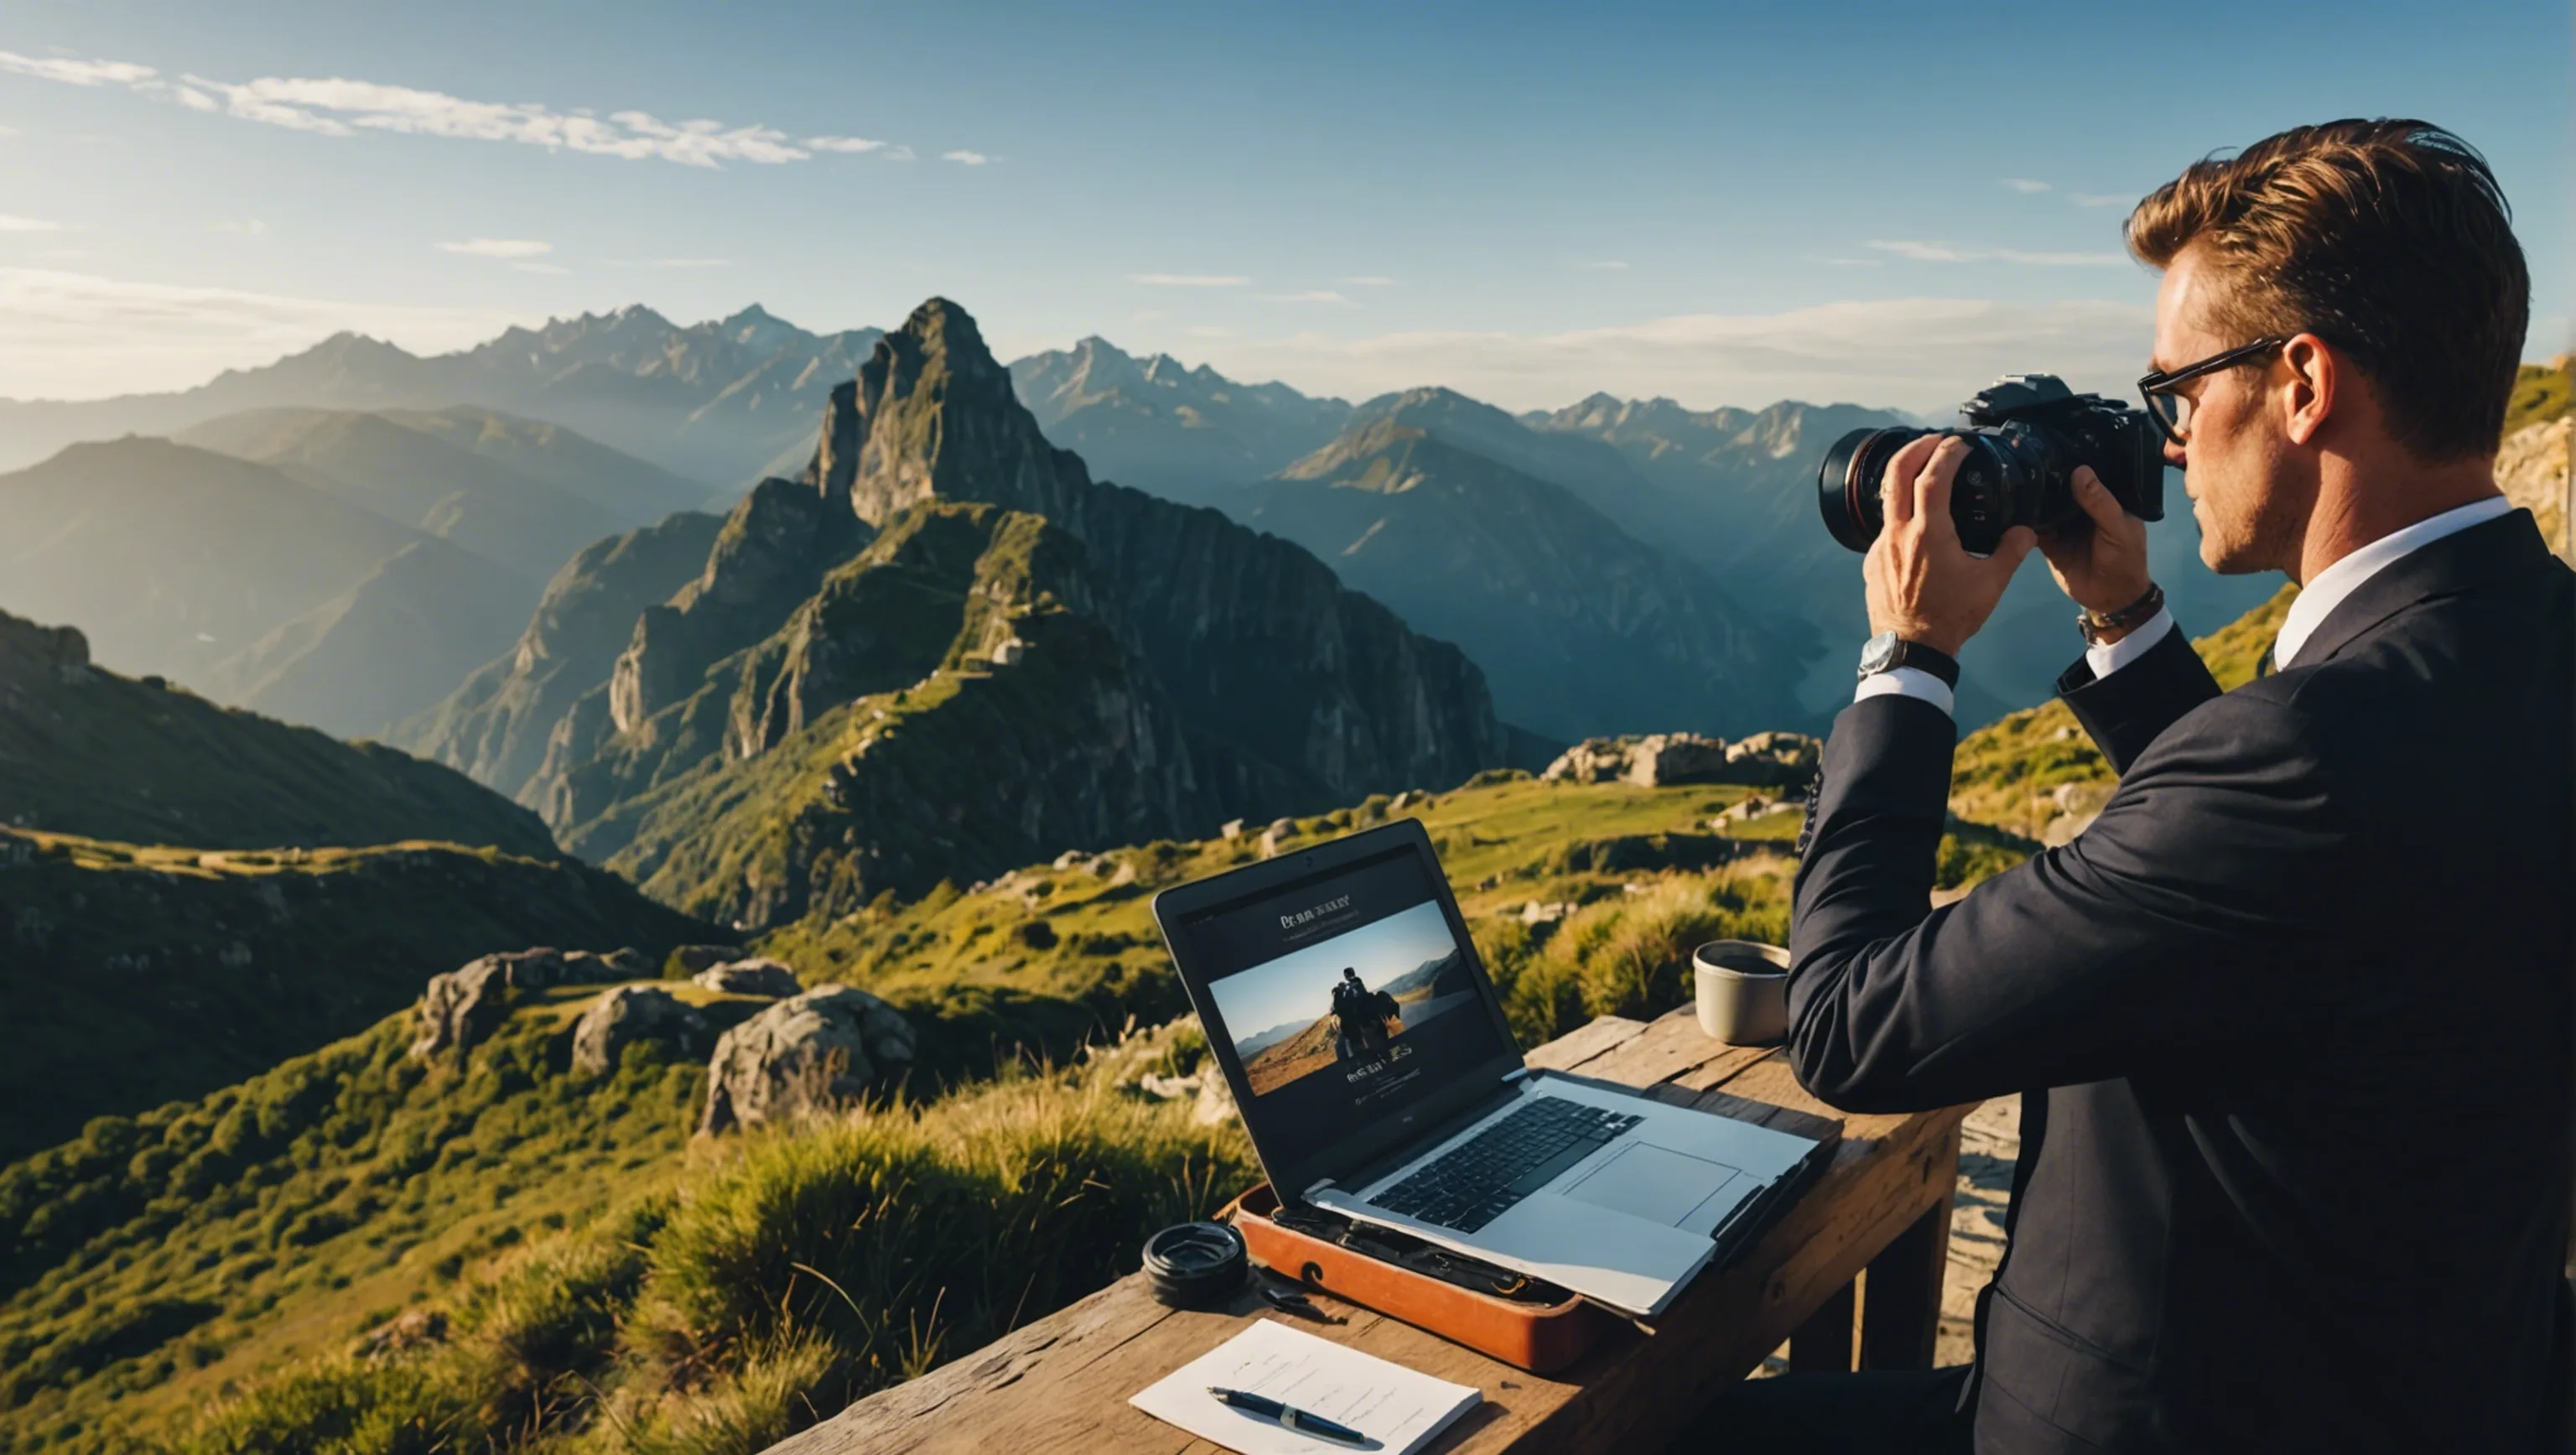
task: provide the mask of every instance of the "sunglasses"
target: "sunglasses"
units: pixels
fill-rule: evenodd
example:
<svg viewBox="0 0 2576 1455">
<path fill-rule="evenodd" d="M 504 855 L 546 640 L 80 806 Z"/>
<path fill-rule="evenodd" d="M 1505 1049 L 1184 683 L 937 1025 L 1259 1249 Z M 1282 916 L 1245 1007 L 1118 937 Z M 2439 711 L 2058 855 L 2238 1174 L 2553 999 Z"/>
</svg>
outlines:
<svg viewBox="0 0 2576 1455">
<path fill-rule="evenodd" d="M 2176 392 L 2177 387 L 2194 379 L 2252 361 L 2288 342 L 2291 335 L 2264 338 L 2174 370 L 2152 372 L 2138 379 L 2138 387 L 2149 414 L 2167 440 L 2178 446 L 2187 445 L 2194 406 L 2192 397 Z"/>
</svg>

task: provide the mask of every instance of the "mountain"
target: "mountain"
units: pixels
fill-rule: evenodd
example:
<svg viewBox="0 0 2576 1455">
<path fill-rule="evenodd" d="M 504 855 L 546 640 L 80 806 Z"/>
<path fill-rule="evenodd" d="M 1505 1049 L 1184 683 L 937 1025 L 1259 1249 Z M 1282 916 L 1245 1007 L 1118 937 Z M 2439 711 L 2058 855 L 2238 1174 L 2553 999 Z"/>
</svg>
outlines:
<svg viewBox="0 0 2576 1455">
<path fill-rule="evenodd" d="M 589 502 L 620 523 L 640 524 L 704 503 L 706 486 L 556 424 L 474 406 L 457 406 L 437 411 L 394 409 L 380 411 L 377 417 L 438 440 Z"/>
<path fill-rule="evenodd" d="M 460 549 L 269 467 L 161 440 L 139 438 L 73 447 L 31 469 L 0 477 L 0 609 L 82 625 L 102 656 L 122 667 L 202 683 L 216 665 L 286 622 L 343 592 L 399 551 L 416 546 L 438 555 Z"/>
<path fill-rule="evenodd" d="M 1204 366 L 1188 367 L 1165 353 L 1139 360 L 1097 336 L 1082 338 L 1072 349 L 1033 354 L 1009 365 L 1015 390 L 1051 443 L 1079 455 L 1099 477 L 1190 504 L 1226 506 L 1231 493 L 1323 446 L 1348 423 L 1352 409 L 1342 399 L 1310 398 L 1280 383 L 1241 385 Z"/>
<path fill-rule="evenodd" d="M 635 521 L 614 515 L 586 498 L 389 418 L 358 412 L 307 410 L 260 410 L 218 418 L 172 437 L 178 442 L 270 465 L 327 494 L 463 547 L 532 580 L 542 580 L 582 546 Z"/>
<path fill-rule="evenodd" d="M 154 848 L 0 829 L 0 922 L 11 924 L 10 953 L 0 960 L 0 1100 L 13 1109 L 0 1123 L 0 1163 L 73 1136 L 91 1116 L 132 1113 L 239 1081 L 363 1027 L 413 1001 L 426 979 L 483 954 L 540 944 L 601 952 L 631 946 L 656 966 L 673 946 L 715 938 L 720 932 L 652 902 L 616 876 L 581 864 L 422 842 L 381 848 L 230 852 Z"/>
<path fill-rule="evenodd" d="M 1418 388 L 1369 400 L 1354 410 L 1350 427 L 1357 430 L 1383 421 L 1414 428 L 1451 445 L 1562 488 L 1636 538 L 1683 548 L 1675 538 L 1676 502 L 1668 491 L 1644 476 L 1616 449 L 1580 434 L 1535 429 L 1499 409 L 1444 388 Z"/>
<path fill-rule="evenodd" d="M 206 385 L 180 392 L 92 401 L 0 401 L 0 466 L 32 462 L 75 442 L 177 432 L 223 415 L 268 408 L 443 411 L 466 404 L 559 424 L 696 481 L 737 488 L 803 435 L 832 382 L 849 377 L 880 333 L 870 328 L 819 335 L 788 325 L 754 305 L 728 318 L 682 327 L 641 306 L 550 322 L 537 329 L 514 327 L 470 350 L 424 358 L 387 343 L 344 332 L 262 368 L 227 371 Z"/>
<path fill-rule="evenodd" d="M 487 671 L 405 732 L 427 750 L 504 783 L 542 740 L 543 761 L 516 789 L 583 855 L 611 863 L 692 912 L 759 925 L 860 906 L 887 889 L 906 897 L 1066 848 L 1203 832 L 1218 821 L 1425 783 L 1450 784 L 1502 760 L 1503 742 L 1481 673 L 1454 647 L 1417 636 L 1298 547 L 1160 497 L 1092 481 L 1079 458 L 1050 447 L 963 311 L 932 299 L 831 395 L 811 464 L 799 480 L 768 479 L 737 505 L 685 585 L 634 614 L 613 665 L 539 678 L 529 653 Z M 923 813 L 945 793 L 957 809 L 944 825 Z M 625 599 L 599 593 L 601 635 Z"/>
<path fill-rule="evenodd" d="M 0 825 L 133 843 L 181 843 L 208 850 L 373 845 L 419 839 L 485 846 L 536 859 L 559 853 L 540 820 L 452 770 L 376 745 L 342 743 L 319 732 L 224 708 L 151 679 L 133 680 L 94 666 L 83 634 L 0 614 Z"/>
<path fill-rule="evenodd" d="M 1363 408 L 1379 416 L 1256 488 L 1237 514 L 1245 523 L 1305 546 L 1330 563 L 1345 583 L 1393 606 L 1414 628 L 1459 643 L 1486 671 L 1499 717 L 1566 741 L 1607 733 L 1688 730 L 1735 736 L 1803 719 L 1793 693 L 1815 641 L 1800 623 L 1748 610 L 1699 568 L 1639 541 L 1571 491 L 1502 463 L 1496 453 L 1532 462 L 1579 453 L 1587 442 L 1570 440 L 1523 447 L 1509 437 L 1531 433 L 1508 417 L 1439 391 L 1422 391 L 1421 407 Z M 1448 427 L 1461 416 L 1478 425 L 1479 410 L 1496 420 L 1490 431 L 1460 430 L 1484 450 L 1453 443 Z M 1435 421 L 1428 427 L 1401 422 L 1417 412 Z"/>
<path fill-rule="evenodd" d="M 1831 711 L 1848 698 L 1850 666 L 1868 632 L 1857 558 L 1824 532 L 1816 501 L 1816 470 L 1827 448 L 1854 428 L 1923 427 L 1913 416 L 1845 404 L 1815 405 L 1783 400 L 1755 413 L 1732 408 L 1693 412 L 1665 399 L 1628 401 L 1598 394 L 1565 409 L 1521 417 L 1537 432 L 1586 438 L 1613 447 L 1641 474 L 1659 484 L 1671 512 L 1660 532 L 1646 536 L 1709 568 L 1740 601 L 1793 612 L 1816 626 L 1825 649 L 1812 660 L 1800 696 L 1809 708 Z M 1963 727 L 1983 722 L 2014 706 L 2047 700 L 2056 676 L 2080 651 L 2067 605 L 2040 563 L 2032 563 L 2018 576 L 1987 626 L 1963 653 L 1959 715 Z M 2199 563 L 2197 533 L 2177 473 L 2168 473 L 2166 520 L 2150 526 L 2151 550 L 2173 611 L 2187 625 L 2230 620 L 2261 603 L 2278 585 L 2277 577 L 2220 577 Z"/>
<path fill-rule="evenodd" d="M 607 681 L 644 611 L 668 599 L 702 572 L 725 520 L 711 515 L 682 511 L 659 522 L 588 546 L 557 572 L 512 651 L 479 667 L 445 698 L 395 727 L 386 740 L 461 770 L 503 794 L 531 802 L 527 789 L 544 762 L 549 736 L 582 694 Z"/>
<path fill-rule="evenodd" d="M 494 643 L 508 641 L 525 616 L 530 591 L 527 580 L 480 557 L 423 540 L 403 547 L 342 593 L 281 625 L 212 669 L 202 680 L 208 696 L 291 721 L 309 724 L 345 737 L 374 737 L 435 701 L 444 685 L 458 681 L 480 666 Z"/>
</svg>

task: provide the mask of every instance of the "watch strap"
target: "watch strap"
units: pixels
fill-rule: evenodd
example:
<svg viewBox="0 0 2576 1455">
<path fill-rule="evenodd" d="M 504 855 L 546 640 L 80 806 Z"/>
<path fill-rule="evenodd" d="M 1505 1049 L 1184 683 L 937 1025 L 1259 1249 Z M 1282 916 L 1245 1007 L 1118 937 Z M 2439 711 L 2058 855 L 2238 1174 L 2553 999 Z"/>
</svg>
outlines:
<svg viewBox="0 0 2576 1455">
<path fill-rule="evenodd" d="M 1923 644 L 1900 638 L 1895 643 L 1893 651 L 1883 660 L 1864 668 L 1860 675 L 1864 678 L 1900 668 L 1911 668 L 1925 672 L 1955 690 L 1958 683 L 1960 670 L 1957 661 L 1947 654 Z"/>
<path fill-rule="evenodd" d="M 2133 627 L 2149 619 L 2165 607 L 2165 595 L 2160 585 L 2151 582 L 2146 592 L 2137 600 L 2114 612 L 2097 613 L 2087 608 L 2078 608 L 2077 621 L 2079 631 L 2090 644 L 2101 645 L 2100 634 Z"/>
</svg>

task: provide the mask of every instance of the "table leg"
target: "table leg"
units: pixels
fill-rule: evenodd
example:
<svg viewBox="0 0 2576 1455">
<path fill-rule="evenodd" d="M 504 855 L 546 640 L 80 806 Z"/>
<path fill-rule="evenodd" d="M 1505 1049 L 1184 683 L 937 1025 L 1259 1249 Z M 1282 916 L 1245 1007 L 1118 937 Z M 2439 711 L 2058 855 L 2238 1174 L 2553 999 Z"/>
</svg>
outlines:
<svg viewBox="0 0 2576 1455">
<path fill-rule="evenodd" d="M 1860 1328 L 1860 1369 L 1927 1369 L 1933 1365 L 1947 1261 L 1958 1147 L 1955 1131 L 1944 1150 L 1936 1148 L 1926 1167 L 1927 1179 L 1937 1179 L 1942 1196 L 1904 1231 L 1867 1265 Z"/>
<path fill-rule="evenodd" d="M 1789 1365 L 1792 1373 L 1849 1373 L 1853 1368 L 1853 1347 L 1856 1303 L 1856 1285 L 1847 1282 L 1826 1300 L 1810 1318 L 1793 1331 L 1789 1343 Z"/>
</svg>

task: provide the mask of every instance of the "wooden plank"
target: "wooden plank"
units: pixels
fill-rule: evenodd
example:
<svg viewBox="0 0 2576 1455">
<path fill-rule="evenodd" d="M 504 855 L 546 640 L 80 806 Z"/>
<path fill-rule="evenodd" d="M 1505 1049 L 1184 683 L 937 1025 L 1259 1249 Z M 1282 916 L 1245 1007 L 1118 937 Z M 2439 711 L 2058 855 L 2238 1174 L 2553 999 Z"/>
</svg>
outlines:
<svg viewBox="0 0 2576 1455">
<path fill-rule="evenodd" d="M 1646 1031 L 1647 1023 L 1616 1016 L 1602 1016 L 1567 1034 L 1528 1052 L 1524 1060 L 1532 1067 L 1572 1073 L 1585 1062 L 1605 1054 Z"/>
<path fill-rule="evenodd" d="M 1846 1373 L 1852 1371 L 1857 1304 L 1856 1288 L 1850 1283 L 1830 1293 L 1822 1305 L 1792 1332 L 1789 1341 L 1789 1364 L 1791 1373 Z"/>
<path fill-rule="evenodd" d="M 1611 1050 L 1582 1064 L 1578 1074 L 1633 1087 L 1650 1087 L 1679 1077 L 1739 1049 L 1714 1040 L 1701 1031 L 1694 1016 L 1686 1009 L 1660 1017 L 1641 1032 Z"/>
<path fill-rule="evenodd" d="M 1862 1283 L 1858 1368 L 1864 1369 L 1927 1369 L 1933 1367 L 1947 1259 L 1952 1209 L 1946 1205 L 1928 1210 L 1870 1262 Z"/>
</svg>

